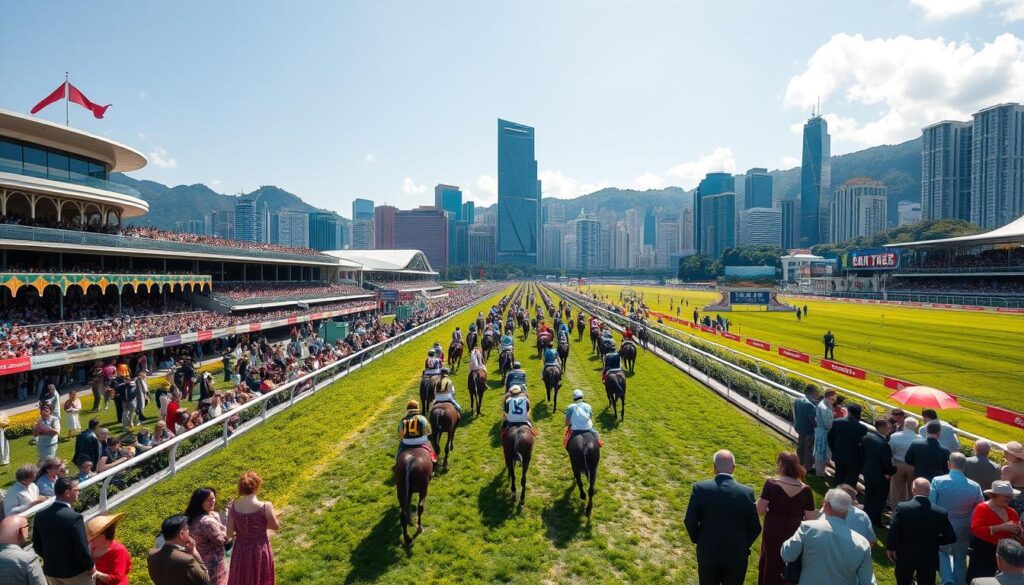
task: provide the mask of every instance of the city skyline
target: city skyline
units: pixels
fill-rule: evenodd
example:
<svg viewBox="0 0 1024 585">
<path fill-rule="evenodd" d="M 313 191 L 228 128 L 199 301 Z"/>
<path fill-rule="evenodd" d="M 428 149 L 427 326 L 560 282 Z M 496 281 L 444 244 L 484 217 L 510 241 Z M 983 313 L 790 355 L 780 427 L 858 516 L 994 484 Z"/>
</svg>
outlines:
<svg viewBox="0 0 1024 585">
<path fill-rule="evenodd" d="M 399 20 L 394 7 L 311 5 L 305 10 L 283 11 L 269 4 L 240 15 L 225 7 L 134 6 L 117 12 L 67 6 L 67 19 L 40 18 L 45 6 L 19 5 L 8 12 L 11 33 L 0 38 L 0 50 L 23 57 L 0 71 L 6 91 L 0 107 L 23 113 L 61 81 L 64 70 L 95 101 L 114 104 L 102 121 L 72 109 L 71 125 L 140 148 L 153 163 L 137 177 L 173 184 L 205 183 L 220 193 L 236 193 L 271 183 L 300 194 L 314 206 L 344 213 L 356 196 L 408 208 L 430 203 L 429 186 L 441 182 L 461 186 L 466 200 L 491 205 L 496 199 L 497 170 L 486 147 L 493 118 L 508 117 L 544 129 L 544 145 L 537 151 L 544 198 L 566 198 L 609 186 L 640 189 L 671 185 L 692 189 L 707 171 L 792 168 L 800 154 L 800 125 L 817 99 L 832 130 L 834 155 L 917 137 L 924 126 L 945 119 L 966 119 L 973 111 L 1020 96 L 1024 81 L 1015 65 L 1024 55 L 1017 15 L 998 3 L 971 3 L 954 14 L 927 0 L 823 8 L 804 1 L 784 8 L 750 3 L 740 9 L 717 6 L 636 5 L 625 11 L 613 3 L 593 3 L 582 13 L 572 7 L 531 3 L 494 9 L 457 2 L 440 8 L 406 5 Z M 725 70 L 744 76 L 752 92 L 687 92 L 680 89 Z M 724 27 L 752 41 L 709 54 L 694 49 L 708 44 L 710 31 Z M 510 34 L 495 21 L 531 21 L 530 45 L 511 50 Z M 824 27 L 810 35 L 792 15 L 813 9 Z M 493 68 L 530 73 L 528 82 L 518 85 L 486 74 Z M 614 40 L 580 49 L 580 36 L 635 39 L 627 50 Z M 62 44 L 24 51 L 38 35 L 64 39 Z M 185 27 L 203 42 L 182 43 L 170 34 Z M 702 21 L 692 35 L 676 35 L 680 22 Z M 63 123 L 61 108 L 50 107 L 39 117 Z M 465 43 L 437 42 L 458 30 Z M 691 72 L 685 77 L 664 74 L 683 64 Z M 119 55 L 113 65 L 95 60 L 95 54 Z M 105 27 L 120 33 L 98 37 L 90 32 Z M 415 99 L 406 98 L 408 86 L 422 88 Z M 276 83 L 280 71 L 288 71 L 288 83 Z M 272 21 L 275 34 L 259 34 Z"/>
</svg>

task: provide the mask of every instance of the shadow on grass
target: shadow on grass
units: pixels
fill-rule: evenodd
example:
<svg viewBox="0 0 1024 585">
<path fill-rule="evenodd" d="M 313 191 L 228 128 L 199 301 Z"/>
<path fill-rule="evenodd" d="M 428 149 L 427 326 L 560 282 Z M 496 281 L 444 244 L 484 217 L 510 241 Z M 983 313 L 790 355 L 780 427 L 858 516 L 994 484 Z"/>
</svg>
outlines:
<svg viewBox="0 0 1024 585">
<path fill-rule="evenodd" d="M 486 527 L 492 529 L 500 527 L 516 513 L 516 502 L 511 496 L 506 468 L 502 466 L 501 471 L 485 486 L 478 491 L 477 506 L 480 513 L 482 524 Z M 518 469 L 517 475 L 522 470 Z"/>
<path fill-rule="evenodd" d="M 597 421 L 602 431 L 616 430 L 621 422 L 614 414 L 611 407 L 607 407 L 597 416 Z"/>
<path fill-rule="evenodd" d="M 551 418 L 553 414 L 552 407 L 546 400 L 538 404 L 533 408 L 532 413 L 534 420 L 541 420 Z"/>
<path fill-rule="evenodd" d="M 350 556 L 351 571 L 345 576 L 344 584 L 375 581 L 389 570 L 391 566 L 400 560 L 403 549 L 400 544 L 401 538 L 400 513 L 398 506 L 390 506 L 378 522 L 353 550 Z"/>
<path fill-rule="evenodd" d="M 501 447 L 501 440 L 500 433 L 503 420 L 496 420 L 492 426 L 489 434 L 490 438 L 490 445 L 492 448 Z"/>
<path fill-rule="evenodd" d="M 571 483 L 560 498 L 542 511 L 543 522 L 546 527 L 545 536 L 556 548 L 565 548 L 582 532 L 590 533 L 590 523 L 583 514 L 585 504 L 580 503 L 575 483 Z"/>
</svg>

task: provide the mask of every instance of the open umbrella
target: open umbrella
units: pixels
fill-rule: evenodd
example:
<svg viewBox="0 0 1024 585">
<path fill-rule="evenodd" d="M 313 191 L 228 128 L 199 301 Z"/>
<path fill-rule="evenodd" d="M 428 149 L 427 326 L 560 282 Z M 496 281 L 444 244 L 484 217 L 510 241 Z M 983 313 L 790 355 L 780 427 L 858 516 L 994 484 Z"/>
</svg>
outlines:
<svg viewBox="0 0 1024 585">
<path fill-rule="evenodd" d="M 938 389 L 926 386 L 908 386 L 891 394 L 889 397 L 899 402 L 906 405 L 937 409 L 948 409 L 961 407 L 955 397 Z"/>
</svg>

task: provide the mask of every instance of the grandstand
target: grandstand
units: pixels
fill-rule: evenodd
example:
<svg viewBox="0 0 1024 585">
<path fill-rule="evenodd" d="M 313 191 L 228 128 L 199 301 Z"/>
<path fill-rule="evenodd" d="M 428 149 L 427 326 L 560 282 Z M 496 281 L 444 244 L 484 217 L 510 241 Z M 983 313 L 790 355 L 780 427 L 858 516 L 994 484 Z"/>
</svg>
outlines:
<svg viewBox="0 0 1024 585">
<path fill-rule="evenodd" d="M 441 289 L 441 284 L 433 279 L 438 276 L 423 253 L 417 250 L 340 250 L 325 252 L 330 256 L 361 265 L 363 283 L 373 289 L 392 289 L 400 291 L 431 291 Z"/>
</svg>

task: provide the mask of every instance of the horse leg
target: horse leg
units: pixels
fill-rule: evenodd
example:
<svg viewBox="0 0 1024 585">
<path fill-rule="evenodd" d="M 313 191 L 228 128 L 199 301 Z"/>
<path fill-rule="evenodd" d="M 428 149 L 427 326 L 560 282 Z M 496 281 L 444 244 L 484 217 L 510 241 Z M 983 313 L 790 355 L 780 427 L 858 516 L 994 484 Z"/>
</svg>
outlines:
<svg viewBox="0 0 1024 585">
<path fill-rule="evenodd" d="M 574 470 L 575 479 L 577 486 L 579 490 L 580 498 L 586 500 L 586 495 L 583 484 L 582 479 L 582 472 L 578 470 Z"/>
<path fill-rule="evenodd" d="M 626 403 L 625 391 L 624 389 L 621 398 L 622 403 L 621 408 L 621 420 L 624 420 L 625 415 Z"/>
<path fill-rule="evenodd" d="M 454 437 L 455 431 L 453 429 L 448 432 L 447 436 L 447 440 L 445 448 L 445 457 L 443 465 L 444 472 L 448 470 L 448 462 L 449 454 L 453 447 Z M 624 414 L 624 408 L 623 411 Z"/>
<path fill-rule="evenodd" d="M 589 489 L 586 508 L 585 512 L 587 517 L 590 518 L 593 508 L 596 477 L 596 465 L 591 469 L 589 471 Z"/>
<path fill-rule="evenodd" d="M 411 545 L 413 540 L 408 531 L 409 524 L 411 520 L 410 515 L 410 511 L 406 503 L 406 498 L 399 487 L 400 515 L 400 519 L 403 536 L 403 541 L 406 547 Z"/>
<path fill-rule="evenodd" d="M 427 496 L 427 488 L 425 485 L 420 492 L 417 507 L 417 527 L 414 536 L 414 538 L 422 533 L 423 530 L 422 525 L 422 517 L 425 507 L 425 500 Z M 593 482 L 591 482 L 591 495 L 593 491 Z"/>
<path fill-rule="evenodd" d="M 521 493 L 519 503 L 520 507 L 525 503 L 526 490 L 527 474 L 532 453 L 533 452 L 522 455 L 521 489 Z"/>
</svg>

